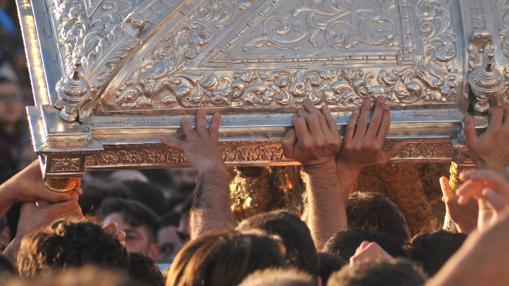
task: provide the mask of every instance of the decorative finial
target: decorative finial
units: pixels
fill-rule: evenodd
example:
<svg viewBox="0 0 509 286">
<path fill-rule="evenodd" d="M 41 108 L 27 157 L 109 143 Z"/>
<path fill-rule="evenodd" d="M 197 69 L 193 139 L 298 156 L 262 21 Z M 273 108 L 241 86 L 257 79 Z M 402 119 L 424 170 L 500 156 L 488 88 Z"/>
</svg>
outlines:
<svg viewBox="0 0 509 286">
<path fill-rule="evenodd" d="M 60 117 L 66 121 L 77 121 L 78 119 L 80 107 L 91 98 L 91 92 L 87 81 L 83 77 L 82 66 L 80 61 L 76 61 L 71 75 L 64 78 L 59 81 L 56 86 L 56 89 L 59 100 L 58 106 L 61 107 Z"/>
<path fill-rule="evenodd" d="M 504 88 L 505 84 L 505 77 L 496 69 L 495 56 L 496 48 L 491 34 L 487 32 L 475 32 L 472 42 L 476 41 L 478 45 L 477 47 L 478 51 L 482 52 L 482 64 L 472 71 L 468 78 L 471 89 L 474 95 L 473 108 L 474 112 L 481 114 L 487 113 L 491 106 L 498 106 L 498 99 Z"/>
</svg>

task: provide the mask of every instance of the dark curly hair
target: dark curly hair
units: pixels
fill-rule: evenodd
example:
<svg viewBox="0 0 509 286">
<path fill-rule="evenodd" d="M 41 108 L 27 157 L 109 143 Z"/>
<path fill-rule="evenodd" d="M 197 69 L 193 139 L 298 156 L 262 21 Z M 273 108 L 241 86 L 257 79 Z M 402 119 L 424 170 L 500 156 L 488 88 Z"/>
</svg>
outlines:
<svg viewBox="0 0 509 286">
<path fill-rule="evenodd" d="M 27 235 L 22 239 L 18 255 L 17 262 L 18 270 L 21 276 L 33 276 L 44 271 L 54 271 L 72 267 L 80 267 L 86 265 L 95 265 L 110 268 L 120 268 L 125 269 L 127 265 L 127 254 L 126 250 L 115 237 L 105 232 L 101 226 L 89 221 L 58 220 L 43 230 Z"/>
</svg>

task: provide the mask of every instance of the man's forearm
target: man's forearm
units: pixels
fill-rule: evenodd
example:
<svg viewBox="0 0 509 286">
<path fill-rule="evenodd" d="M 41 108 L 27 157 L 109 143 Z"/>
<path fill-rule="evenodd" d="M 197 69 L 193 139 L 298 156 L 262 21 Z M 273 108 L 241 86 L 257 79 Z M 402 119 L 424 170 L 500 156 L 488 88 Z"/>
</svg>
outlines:
<svg viewBox="0 0 509 286">
<path fill-rule="evenodd" d="M 307 175 L 307 185 L 309 214 L 308 215 L 308 223 L 315 245 L 318 250 L 322 249 L 326 241 L 335 233 L 339 231 L 345 230 L 347 226 L 344 200 L 340 191 L 339 182 L 336 173 L 336 165 L 334 161 L 319 166 L 307 167 L 303 168 Z"/>
<path fill-rule="evenodd" d="M 5 185 L 9 182 L 7 182 L 0 186 L 0 218 L 3 217 L 14 203 L 14 202 L 11 195 L 12 194 L 12 190 L 8 189 L 11 187 Z"/>
<path fill-rule="evenodd" d="M 341 191 L 345 205 L 351 193 L 354 192 L 357 186 L 359 175 L 360 177 L 361 168 L 354 166 L 349 165 L 339 162 L 337 162 L 336 166 L 337 176 L 339 183 L 339 187 Z"/>
<path fill-rule="evenodd" d="M 206 232 L 217 230 L 231 229 L 234 227 L 233 218 L 230 210 L 231 202 L 229 192 L 229 185 L 230 175 L 224 167 L 218 167 L 218 168 L 205 171 L 198 174 L 197 183 L 194 193 L 190 216 L 190 232 L 191 240 Z"/>
</svg>

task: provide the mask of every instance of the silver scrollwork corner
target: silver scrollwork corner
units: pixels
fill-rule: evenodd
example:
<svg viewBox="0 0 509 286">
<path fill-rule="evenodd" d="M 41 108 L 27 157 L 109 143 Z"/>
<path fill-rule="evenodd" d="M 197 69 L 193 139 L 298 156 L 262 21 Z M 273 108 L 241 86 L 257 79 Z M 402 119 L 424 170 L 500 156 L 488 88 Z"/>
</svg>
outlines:
<svg viewBox="0 0 509 286">
<path fill-rule="evenodd" d="M 470 58 L 469 66 L 471 70 L 468 80 L 470 86 L 474 97 L 472 104 L 472 108 L 475 113 L 483 114 L 487 112 L 491 106 L 495 106 L 499 105 L 499 99 L 505 87 L 505 76 L 496 68 L 495 57 L 496 47 L 491 33 L 484 31 L 476 31 L 473 35 L 469 48 Z"/>
<path fill-rule="evenodd" d="M 60 117 L 66 121 L 77 121 L 79 116 L 79 111 L 81 106 L 91 99 L 91 95 L 90 88 L 87 81 L 83 77 L 82 67 L 80 62 L 76 62 L 72 75 L 63 78 L 57 82 L 56 87 L 58 98 L 55 108 L 60 109 Z"/>
</svg>

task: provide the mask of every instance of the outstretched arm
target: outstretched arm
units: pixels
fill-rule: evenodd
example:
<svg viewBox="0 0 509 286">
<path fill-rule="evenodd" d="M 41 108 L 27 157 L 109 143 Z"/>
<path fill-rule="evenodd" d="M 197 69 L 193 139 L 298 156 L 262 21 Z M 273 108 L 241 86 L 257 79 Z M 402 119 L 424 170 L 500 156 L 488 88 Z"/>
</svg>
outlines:
<svg viewBox="0 0 509 286">
<path fill-rule="evenodd" d="M 38 160 L 34 162 L 14 176 L 0 186 L 0 217 L 4 216 L 13 204 L 21 202 L 33 202 L 38 200 L 56 203 L 70 200 L 71 198 L 70 194 L 51 192 L 43 187 L 43 183 L 42 176 Z"/>
<path fill-rule="evenodd" d="M 385 152 L 383 148 L 391 123 L 390 107 L 385 104 L 385 97 L 378 97 L 376 102 L 374 111 L 370 123 L 369 114 L 372 104 L 369 98 L 365 99 L 360 110 L 354 111 L 348 125 L 344 136 L 342 149 L 338 154 L 336 158 L 337 170 L 337 176 L 340 183 L 340 187 L 344 195 L 343 200 L 346 202 L 349 196 L 355 189 L 360 172 L 364 166 L 382 164 L 387 162 L 401 150 L 405 143 L 401 142 L 394 145 L 389 151 Z"/>
<path fill-rule="evenodd" d="M 307 223 L 316 246 L 318 250 L 322 249 L 327 239 L 336 232 L 346 228 L 346 221 L 345 208 L 339 188 L 336 172 L 335 156 L 340 147 L 340 140 L 335 121 L 331 117 L 328 107 L 324 106 L 320 112 L 308 99 L 304 103 L 304 108 L 300 110 L 294 119 L 294 128 L 287 133 L 284 140 L 285 156 L 297 160 L 303 164 L 304 171 L 307 175 L 306 187 L 308 195 L 308 210 Z"/>
<path fill-rule="evenodd" d="M 191 240 L 208 231 L 230 229 L 234 226 L 233 220 L 230 209 L 231 203 L 229 193 L 229 187 L 230 173 L 228 172 L 222 159 L 221 152 L 218 142 L 218 137 L 220 122 L 220 115 L 216 113 L 213 117 L 209 128 L 207 128 L 206 114 L 204 110 L 199 110 L 196 115 L 196 126 L 192 129 L 191 122 L 186 118 L 182 119 L 181 126 L 184 135 L 184 139 L 163 138 L 162 142 L 171 147 L 183 151 L 190 164 L 197 172 L 197 182 L 193 197 L 192 205 L 190 213 L 190 232 Z"/>
</svg>

